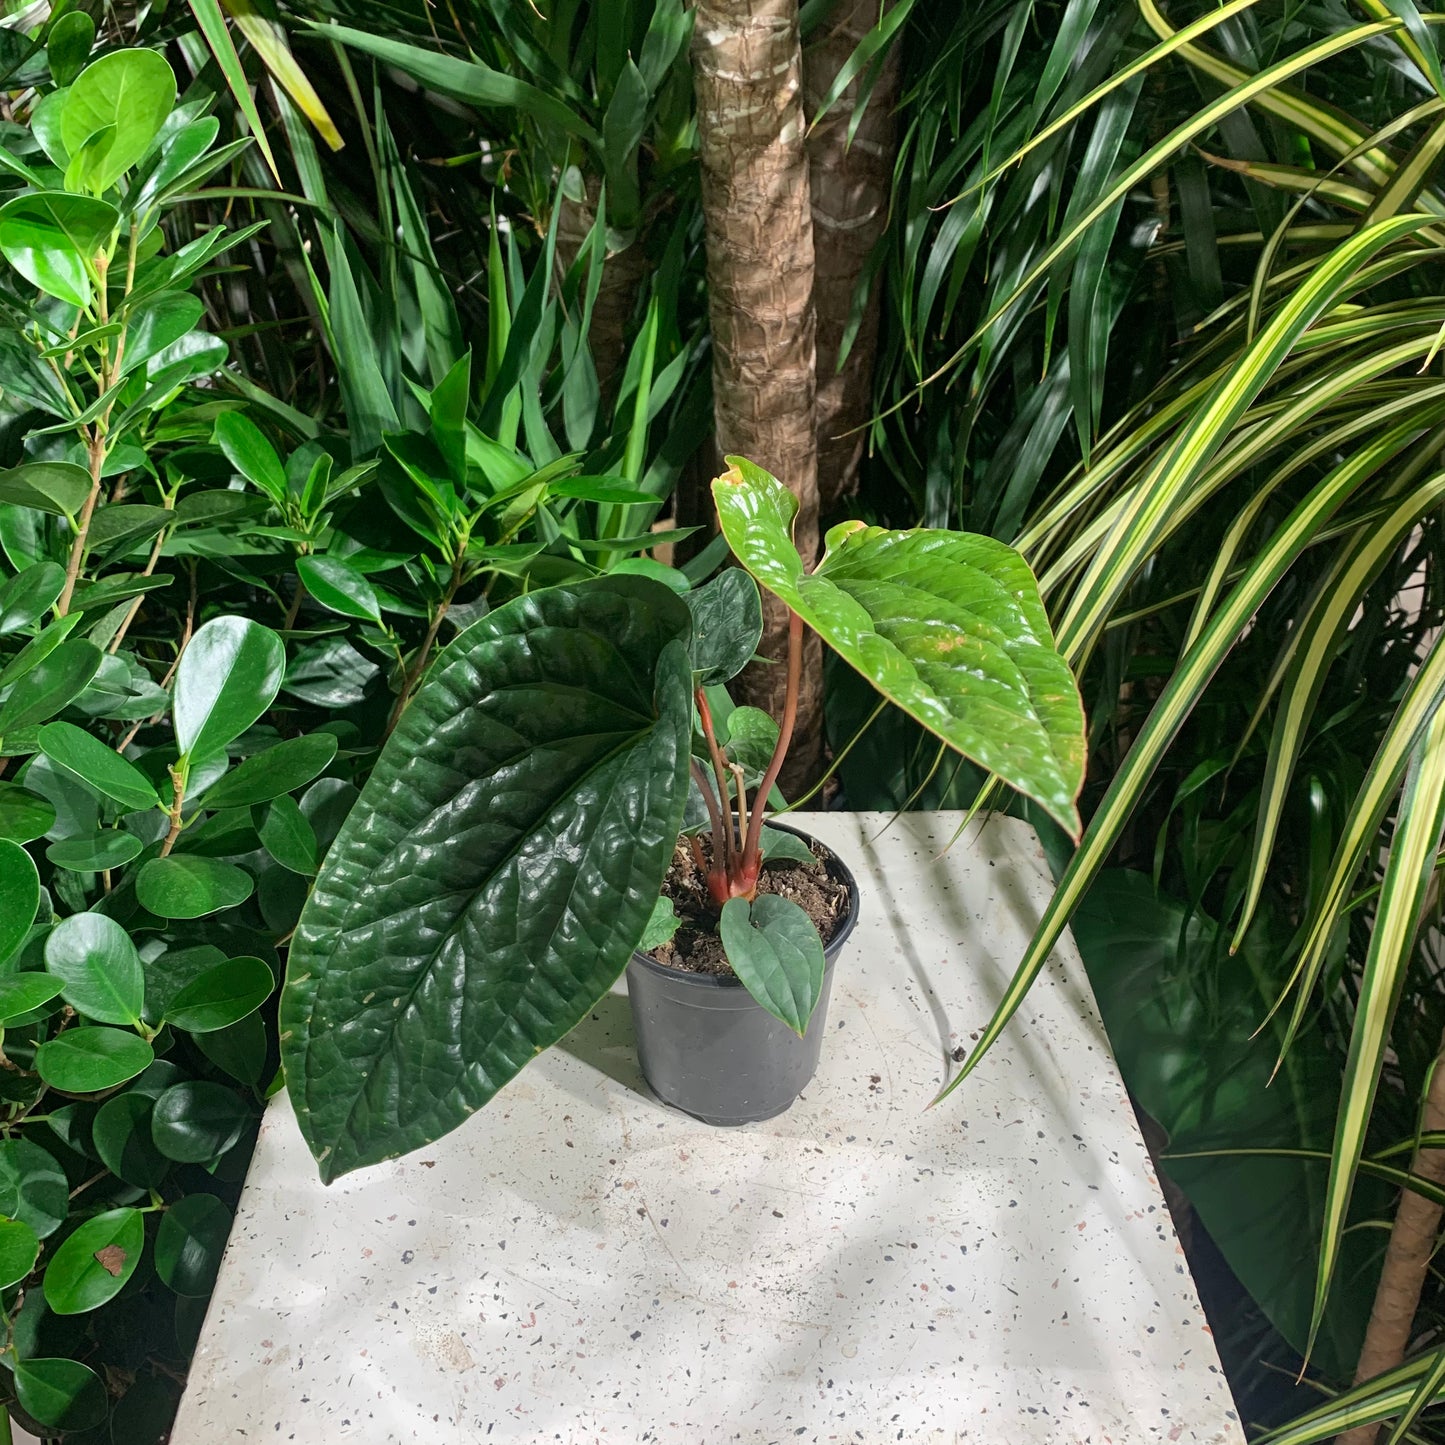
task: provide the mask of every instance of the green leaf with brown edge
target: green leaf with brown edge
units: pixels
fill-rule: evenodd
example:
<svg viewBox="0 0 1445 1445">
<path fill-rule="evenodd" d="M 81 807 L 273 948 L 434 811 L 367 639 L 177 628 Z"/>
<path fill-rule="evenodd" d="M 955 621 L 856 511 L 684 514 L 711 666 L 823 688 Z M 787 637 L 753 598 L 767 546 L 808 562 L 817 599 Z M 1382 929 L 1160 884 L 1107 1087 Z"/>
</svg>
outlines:
<svg viewBox="0 0 1445 1445">
<path fill-rule="evenodd" d="M 55 1314 L 68 1315 L 84 1313 L 100 1308 L 122 1290 L 139 1264 L 144 1246 L 144 1216 L 135 1208 L 111 1209 L 84 1222 L 62 1242 L 47 1264 L 43 1282 L 45 1300 Z"/>
<path fill-rule="evenodd" d="M 40 901 L 40 884 L 36 866 L 26 850 L 10 839 L 0 839 L 0 963 L 13 955 L 26 938 L 35 919 Z"/>
<path fill-rule="evenodd" d="M 778 597 L 882 694 L 943 740 L 1043 806 L 1073 837 L 1081 830 L 1075 800 L 1082 784 L 1085 754 L 1082 704 L 1072 674 L 1056 649 L 1034 578 L 1019 553 L 992 538 L 928 529 L 893 532 L 845 522 L 828 533 L 825 555 L 812 574 L 806 574 L 790 536 L 798 502 L 776 478 L 741 457 L 728 457 L 730 470 L 712 484 L 722 530 L 736 557 L 763 587 Z"/>
<path fill-rule="evenodd" d="M 35 1053 L 35 1069 L 47 1084 L 66 1093 L 94 1093 L 115 1087 L 142 1072 L 154 1060 L 154 1052 L 149 1044 L 138 1036 L 119 1029 L 101 1026 L 87 1026 L 70 1029 L 38 1047 Z"/>
<path fill-rule="evenodd" d="M 730 899 L 721 909 L 719 933 L 728 962 L 756 1002 L 800 1036 L 805 1032 L 821 992 L 825 968 L 824 949 L 816 927 L 798 902 L 775 894 L 759 894 L 751 903 L 741 898 Z"/>
<path fill-rule="evenodd" d="M 280 1020 L 286 1076 L 302 1130 L 327 1179 L 433 1141 L 465 1120 L 536 1055 L 575 1025 L 619 976 L 646 924 L 677 838 L 686 793 L 691 677 L 685 646 L 690 620 L 682 599 L 649 578 L 603 578 L 535 591 L 491 612 L 452 642 L 409 707 L 328 854 L 290 949 Z"/>
</svg>

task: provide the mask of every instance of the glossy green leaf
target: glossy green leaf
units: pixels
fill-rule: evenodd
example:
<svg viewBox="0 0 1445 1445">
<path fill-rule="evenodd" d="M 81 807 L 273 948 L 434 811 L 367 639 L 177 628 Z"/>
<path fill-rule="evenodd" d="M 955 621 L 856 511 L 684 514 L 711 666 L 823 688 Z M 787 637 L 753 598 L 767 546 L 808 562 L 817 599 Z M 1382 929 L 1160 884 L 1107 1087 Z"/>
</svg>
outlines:
<svg viewBox="0 0 1445 1445">
<path fill-rule="evenodd" d="M 260 1084 L 267 1067 L 267 1028 L 261 1013 L 251 1013 L 237 1022 L 219 1030 L 194 1035 L 194 1042 L 199 1051 L 222 1071 L 241 1082 L 255 1087 Z"/>
<path fill-rule="evenodd" d="M 0 252 L 25 279 L 51 296 L 80 308 L 89 308 L 93 294 L 92 276 L 95 260 L 119 225 L 119 212 L 105 201 L 58 191 L 24 193 L 0 206 Z"/>
<path fill-rule="evenodd" d="M 134 1208 L 111 1209 L 84 1222 L 62 1242 L 46 1266 L 43 1285 L 46 1302 L 57 1315 L 81 1314 L 99 1308 L 121 1291 L 141 1261 L 145 1235 L 144 1216 Z"/>
<path fill-rule="evenodd" d="M 40 900 L 39 876 L 34 863 L 25 849 L 9 839 L 0 839 L 0 963 L 9 958 L 25 939 L 36 916 Z"/>
<path fill-rule="evenodd" d="M 949 744 L 1040 804 L 1074 837 L 1080 829 L 1075 799 L 1084 779 L 1083 708 L 1071 672 L 1056 650 L 1033 576 L 1018 553 L 991 538 L 921 529 L 894 533 L 849 522 L 829 531 L 825 555 L 812 574 L 805 574 L 790 536 L 798 502 L 783 484 L 745 459 L 729 457 L 730 471 L 712 484 L 722 529 L 734 553 L 762 586 L 776 595 L 882 694 Z"/>
<path fill-rule="evenodd" d="M 17 1400 L 26 1413 L 42 1426 L 69 1431 L 87 1430 L 103 1422 L 108 1412 L 108 1395 L 100 1377 L 85 1364 L 69 1358 L 26 1358 L 15 1363 L 14 1381 Z"/>
<path fill-rule="evenodd" d="M 255 424 L 240 411 L 227 411 L 222 413 L 214 422 L 213 439 L 237 471 L 261 490 L 279 507 L 284 508 L 289 493 L 284 467 L 274 448 Z"/>
<path fill-rule="evenodd" d="M 671 940 L 682 923 L 671 898 L 662 895 L 657 901 L 636 947 L 639 952 L 650 952 Z"/>
<path fill-rule="evenodd" d="M 728 567 L 710 582 L 685 595 L 694 622 L 690 652 L 693 669 L 699 686 L 711 686 L 726 683 L 738 674 L 757 651 L 762 631 L 762 608 L 757 583 L 743 569 Z"/>
<path fill-rule="evenodd" d="M 63 1170 L 52 1155 L 31 1140 L 14 1137 L 0 1141 L 0 1214 L 26 1223 L 43 1240 L 62 1225 L 69 1215 L 69 1182 Z"/>
<path fill-rule="evenodd" d="M 170 919 L 189 919 L 202 917 L 243 903 L 255 889 L 252 875 L 234 864 L 218 859 L 191 854 L 173 854 L 164 858 L 155 858 L 143 865 L 136 877 L 136 895 L 142 906 L 159 917 Z"/>
<path fill-rule="evenodd" d="M 381 623 L 380 610 L 375 591 L 367 579 L 341 559 L 322 555 L 310 555 L 297 559 L 297 572 L 311 596 L 324 607 L 341 615 Z"/>
<path fill-rule="evenodd" d="M 276 632 L 242 617 L 225 616 L 208 621 L 194 635 L 181 658 L 175 681 L 173 713 L 178 747 L 183 757 L 199 757 L 218 753 L 255 722 L 274 700 L 285 671 L 285 649 Z"/>
<path fill-rule="evenodd" d="M 245 956 L 230 959 L 207 970 L 178 991 L 165 1009 L 165 1019 L 174 1026 L 194 1034 L 210 1033 L 230 1026 L 251 1014 L 269 997 L 276 983 L 270 967 L 260 958 Z"/>
<path fill-rule="evenodd" d="M 118 869 L 137 858 L 145 850 L 141 840 L 132 834 L 118 828 L 103 828 L 83 836 L 65 839 L 48 846 L 45 857 L 55 866 L 73 872 L 92 873 Z"/>
<path fill-rule="evenodd" d="M 281 184 L 281 178 L 262 118 L 256 105 L 251 82 L 236 49 L 218 0 L 189 0 L 190 7 L 226 81 L 231 93 L 277 184 Z"/>
<path fill-rule="evenodd" d="M 8 688 L 52 653 L 82 621 L 80 613 L 69 613 L 47 625 L 0 669 L 0 689 Z"/>
<path fill-rule="evenodd" d="M 0 976 L 0 1025 L 30 1013 L 59 996 L 62 986 L 61 981 L 45 973 L 27 972 Z"/>
<path fill-rule="evenodd" d="M 796 862 L 811 866 L 817 860 L 805 841 L 795 834 L 765 825 L 761 834 L 760 849 L 763 862 Z"/>
<path fill-rule="evenodd" d="M 31 565 L 9 579 L 0 588 L 0 636 L 15 632 L 34 623 L 50 609 L 58 598 L 64 584 L 64 570 L 55 563 L 46 561 Z M 3 499 L 4 478 L 0 476 L 0 499 Z"/>
<path fill-rule="evenodd" d="M 65 87 L 71 84 L 89 58 L 95 41 L 96 29 L 94 20 L 84 10 L 71 10 L 60 16 L 51 26 L 46 39 L 46 52 L 52 78 L 57 86 Z"/>
<path fill-rule="evenodd" d="M 300 788 L 324 771 L 335 755 L 338 747 L 335 734 L 319 732 L 285 740 L 247 758 L 208 789 L 203 796 L 207 809 L 243 807 L 265 802 Z"/>
<path fill-rule="evenodd" d="M 55 515 L 76 517 L 83 508 L 92 487 L 90 475 L 84 468 L 69 462 L 30 462 L 0 473 L 0 502 L 30 507 Z M 48 581 L 50 570 L 60 571 L 62 587 L 64 575 L 55 563 L 37 564 L 46 569 L 44 575 Z M 59 592 L 57 588 L 52 604 Z"/>
<path fill-rule="evenodd" d="M 56 824 L 56 812 L 54 805 L 46 798 L 19 785 L 0 781 L 0 839 L 18 843 L 25 843 L 44 836 Z M 0 957 L 4 956 L 4 948 L 0 945 Z"/>
<path fill-rule="evenodd" d="M 319 852 L 315 832 L 295 801 L 287 795 L 275 800 L 269 807 L 260 830 L 260 840 L 272 857 L 284 867 L 299 874 L 311 876 L 317 871 Z"/>
<path fill-rule="evenodd" d="M 220 1199 L 208 1194 L 193 1194 L 176 1201 L 164 1214 L 156 1237 L 154 1254 L 157 1273 L 165 1284 L 179 1295 L 200 1298 L 210 1296 L 232 1224 L 231 1212 Z"/>
<path fill-rule="evenodd" d="M 166 1157 L 178 1162 L 206 1164 L 225 1153 L 238 1139 L 253 1114 L 235 1089 L 206 1080 L 189 1080 L 171 1086 L 156 1100 L 152 1117 L 152 1134 L 157 1147 Z"/>
<path fill-rule="evenodd" d="M 303 1131 L 327 1179 L 433 1140 L 466 1119 L 534 1056 L 573 1027 L 620 973 L 651 912 L 676 840 L 686 793 L 690 699 L 687 608 L 670 590 L 646 578 L 605 578 L 530 593 L 492 612 L 453 641 L 405 713 L 326 860 L 290 950 L 281 1026 L 287 1081 Z"/>
<path fill-rule="evenodd" d="M 122 374 L 129 374 L 152 359 L 192 330 L 204 315 L 204 305 L 198 296 L 187 292 L 168 290 L 145 297 L 130 310 L 126 322 L 126 338 L 122 361 Z"/>
<path fill-rule="evenodd" d="M 110 188 L 146 154 L 174 105 L 176 90 L 174 74 L 159 51 L 146 48 L 128 48 L 109 52 L 86 67 L 72 84 L 61 117 L 61 139 L 71 156 L 76 157 L 89 138 L 101 132 L 108 135 L 103 145 L 89 149 L 78 178 L 80 184 L 98 194 Z"/>
<path fill-rule="evenodd" d="M 40 1242 L 33 1229 L 22 1221 L 0 1217 L 0 1288 L 6 1288 L 24 1279 L 31 1271 L 39 1254 Z"/>
<path fill-rule="evenodd" d="M 722 726 L 724 750 L 728 758 L 743 768 L 746 782 L 750 787 L 759 782 L 771 759 L 778 743 L 780 731 L 777 721 L 760 709 L 744 706 L 734 708 Z"/>
<path fill-rule="evenodd" d="M 69 1029 L 43 1044 L 36 1051 L 36 1068 L 42 1079 L 53 1087 L 68 1093 L 91 1093 L 113 1088 L 142 1072 L 155 1058 L 151 1046 L 138 1036 L 115 1028 L 88 1026 Z"/>
<path fill-rule="evenodd" d="M 113 504 L 99 508 L 94 515 L 88 537 L 91 554 L 105 560 L 118 560 L 134 551 L 141 542 L 148 541 L 174 522 L 174 514 L 166 508 L 141 504 Z"/>
<path fill-rule="evenodd" d="M 54 722 L 41 727 L 37 735 L 42 752 L 97 793 L 118 803 L 127 811 L 139 811 L 159 806 L 160 800 L 155 788 L 138 768 L 92 734 L 68 722 Z"/>
<path fill-rule="evenodd" d="M 140 1022 L 144 1001 L 144 977 L 138 953 L 126 930 L 110 916 L 87 911 L 66 917 L 50 932 L 45 945 L 46 970 L 61 982 L 63 998 L 79 1013 L 96 1022 L 134 1026 Z"/>
<path fill-rule="evenodd" d="M 172 1165 L 155 1145 L 151 1128 L 154 1100 L 150 1095 L 133 1088 L 105 1101 L 96 1112 L 91 1127 L 91 1139 L 94 1150 L 103 1164 L 120 1179 L 138 1188 L 151 1189 L 161 1184 Z"/>
<path fill-rule="evenodd" d="M 81 694 L 101 665 L 102 653 L 91 641 L 78 638 L 68 638 L 16 683 L 5 703 L 0 706 L 0 738 L 47 721 Z"/>
<path fill-rule="evenodd" d="M 805 1031 L 821 992 L 825 967 L 824 949 L 816 928 L 799 903 L 775 894 L 759 894 L 751 903 L 737 897 L 728 901 L 720 912 L 719 933 L 728 962 L 754 999 L 801 1037 Z"/>
</svg>

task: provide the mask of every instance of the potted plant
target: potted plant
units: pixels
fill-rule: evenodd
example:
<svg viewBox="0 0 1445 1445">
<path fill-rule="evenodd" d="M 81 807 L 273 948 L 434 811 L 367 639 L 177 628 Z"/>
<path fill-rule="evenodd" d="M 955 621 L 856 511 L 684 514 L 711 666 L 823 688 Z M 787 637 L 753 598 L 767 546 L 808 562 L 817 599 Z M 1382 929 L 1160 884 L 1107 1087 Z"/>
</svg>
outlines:
<svg viewBox="0 0 1445 1445">
<path fill-rule="evenodd" d="M 411 702 L 328 855 L 292 942 L 281 1006 L 282 1062 L 300 1126 L 326 1179 L 430 1143 L 481 1107 L 528 1062 L 575 1027 L 621 974 L 646 931 L 667 915 L 657 904 L 704 761 L 723 782 L 711 799 L 719 821 L 732 793 L 733 828 L 687 852 L 702 860 L 731 964 L 768 1014 L 802 1035 L 824 988 L 818 953 L 793 916 L 760 893 L 762 807 L 789 737 L 784 716 L 739 840 L 736 811 L 748 789 L 750 719 L 738 740 L 719 738 L 705 690 L 737 670 L 756 642 L 753 606 L 733 581 L 686 599 L 653 575 L 614 574 L 527 593 L 476 622 L 448 646 Z M 723 533 L 742 569 L 791 609 L 793 679 L 804 625 L 926 728 L 1041 805 L 1075 836 L 1084 751 L 1082 708 L 1073 678 L 1056 652 L 1034 580 L 1021 556 L 994 539 L 936 530 L 891 531 L 850 522 L 829 531 L 823 560 L 809 573 L 790 540 L 796 501 L 780 482 L 748 461 L 735 457 L 713 487 Z"/>
</svg>

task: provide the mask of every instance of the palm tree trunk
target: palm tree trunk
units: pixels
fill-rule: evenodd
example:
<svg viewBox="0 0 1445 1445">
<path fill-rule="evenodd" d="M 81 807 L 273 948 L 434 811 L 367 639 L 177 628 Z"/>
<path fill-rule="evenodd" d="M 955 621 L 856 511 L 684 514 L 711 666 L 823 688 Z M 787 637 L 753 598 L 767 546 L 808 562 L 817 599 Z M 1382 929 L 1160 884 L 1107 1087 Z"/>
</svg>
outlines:
<svg viewBox="0 0 1445 1445">
<path fill-rule="evenodd" d="M 1354 1381 L 1360 1384 L 1402 1364 L 1408 1347 L 1421 1294 L 1438 1234 L 1443 1208 L 1407 1187 L 1401 1193 Z M 1445 1036 L 1441 1043 L 1422 1112 L 1421 1129 L 1427 1133 L 1445 1131 Z M 1417 1148 L 1411 1163 L 1411 1172 L 1445 1186 L 1445 1149 Z M 1359 1426 L 1336 1437 L 1336 1445 L 1374 1445 L 1380 1426 L 1374 1424 Z"/>
<path fill-rule="evenodd" d="M 873 365 L 879 321 L 879 286 L 872 285 L 844 366 L 837 365 L 861 277 L 887 222 L 897 141 L 895 115 L 900 69 L 898 45 L 889 45 L 851 144 L 847 134 L 867 70 L 854 80 L 807 138 L 815 262 L 817 463 L 820 506 L 825 514 L 856 489 L 865 436 L 862 430 L 872 413 Z M 837 0 L 818 38 L 808 45 L 803 57 L 807 114 L 814 117 L 846 61 L 880 18 L 879 0 Z"/>
<path fill-rule="evenodd" d="M 714 418 L 718 451 L 746 456 L 776 474 L 799 499 L 795 540 L 806 564 L 814 561 L 819 544 L 815 390 L 814 249 L 803 107 L 797 0 L 698 0 L 692 44 L 714 361 Z M 821 754 L 821 649 L 809 632 L 797 728 L 783 783 L 785 790 L 816 774 Z M 774 665 L 753 665 L 738 680 L 744 700 L 779 716 L 785 688 L 787 610 L 768 599 L 760 653 Z"/>
</svg>

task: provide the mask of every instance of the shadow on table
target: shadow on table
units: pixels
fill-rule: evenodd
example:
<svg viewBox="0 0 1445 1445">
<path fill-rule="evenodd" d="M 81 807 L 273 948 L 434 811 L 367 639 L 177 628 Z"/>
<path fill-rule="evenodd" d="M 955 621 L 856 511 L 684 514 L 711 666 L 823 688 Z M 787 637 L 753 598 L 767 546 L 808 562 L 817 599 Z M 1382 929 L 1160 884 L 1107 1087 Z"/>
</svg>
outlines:
<svg viewBox="0 0 1445 1445">
<path fill-rule="evenodd" d="M 606 1075 L 630 1090 L 648 1098 L 652 1097 L 639 1068 L 630 1004 L 625 994 L 607 993 L 589 1013 L 556 1047 L 568 1055 Z"/>
</svg>

